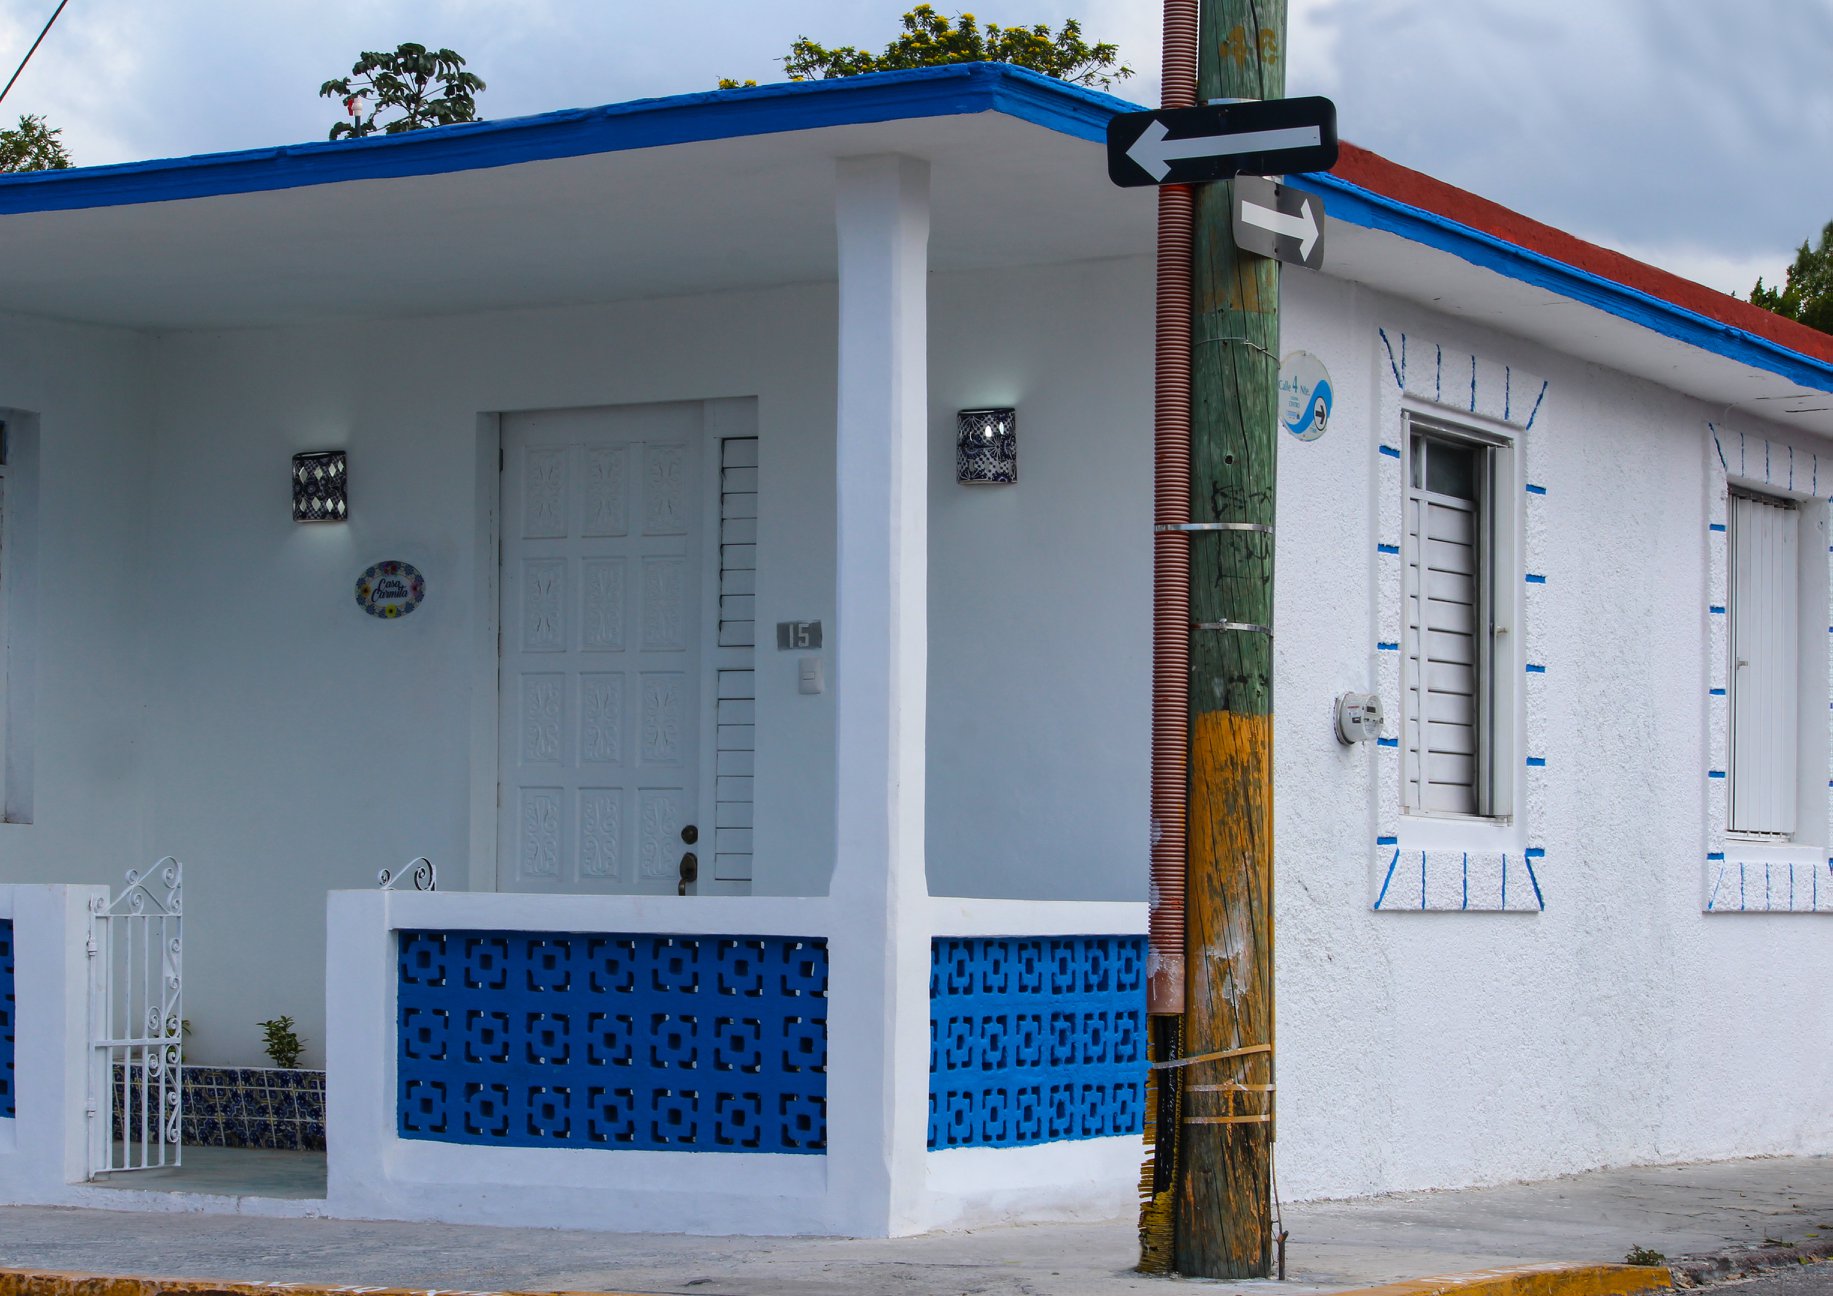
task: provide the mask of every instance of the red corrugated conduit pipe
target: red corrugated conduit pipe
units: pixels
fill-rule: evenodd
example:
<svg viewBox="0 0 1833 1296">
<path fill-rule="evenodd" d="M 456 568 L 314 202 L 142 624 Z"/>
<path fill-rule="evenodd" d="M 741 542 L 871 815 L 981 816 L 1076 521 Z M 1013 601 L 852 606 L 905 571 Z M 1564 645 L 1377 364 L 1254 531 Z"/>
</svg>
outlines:
<svg viewBox="0 0 1833 1296">
<path fill-rule="evenodd" d="M 1190 386 L 1193 194 L 1187 185 L 1159 186 L 1156 307 L 1154 581 L 1148 1012 L 1154 1015 L 1181 1015 L 1185 1004 L 1185 903 L 1189 701 L 1190 587 L 1189 535 L 1191 476 Z M 1195 105 L 1198 47 L 1198 0 L 1165 0 L 1162 105 L 1168 109 Z"/>
</svg>

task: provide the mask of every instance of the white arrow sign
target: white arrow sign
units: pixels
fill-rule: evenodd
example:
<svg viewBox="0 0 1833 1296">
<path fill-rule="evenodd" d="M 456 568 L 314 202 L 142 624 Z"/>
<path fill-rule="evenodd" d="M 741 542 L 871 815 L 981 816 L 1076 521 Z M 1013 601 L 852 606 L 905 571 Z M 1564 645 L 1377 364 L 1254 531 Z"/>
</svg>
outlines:
<svg viewBox="0 0 1833 1296">
<path fill-rule="evenodd" d="M 1242 201 L 1240 220 L 1276 235 L 1299 239 L 1301 259 L 1309 260 L 1319 232 L 1319 227 L 1313 216 L 1310 199 L 1302 201 L 1299 214 L 1291 215 L 1270 208 Z"/>
<path fill-rule="evenodd" d="M 1157 181 L 1162 181 L 1171 171 L 1170 163 L 1184 159 L 1222 157 L 1320 146 L 1323 132 L 1316 125 L 1239 133 L 1204 136 L 1169 140 L 1167 126 L 1154 119 L 1127 150 L 1127 157 Z"/>
</svg>

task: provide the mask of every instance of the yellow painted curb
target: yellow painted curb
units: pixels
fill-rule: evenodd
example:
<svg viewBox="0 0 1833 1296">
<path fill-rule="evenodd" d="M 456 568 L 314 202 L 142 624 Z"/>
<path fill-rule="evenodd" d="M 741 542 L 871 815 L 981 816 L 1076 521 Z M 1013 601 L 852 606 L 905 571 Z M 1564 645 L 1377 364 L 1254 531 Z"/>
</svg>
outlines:
<svg viewBox="0 0 1833 1296">
<path fill-rule="evenodd" d="M 103 1275 L 0 1267 L 0 1296 L 633 1296 L 614 1292 L 584 1293 L 547 1291 L 506 1293 L 450 1289 L 419 1289 L 372 1286 L 271 1282 L 235 1282 L 200 1279 L 170 1279 L 141 1276 Z"/>
<path fill-rule="evenodd" d="M 1659 1266 L 1538 1264 L 1490 1269 L 1460 1274 L 1414 1279 L 1373 1287 L 1340 1292 L 1335 1296 L 1557 1296 L 1631 1296 L 1635 1293 L 1671 1290 L 1672 1284 L 1668 1269 Z"/>
</svg>

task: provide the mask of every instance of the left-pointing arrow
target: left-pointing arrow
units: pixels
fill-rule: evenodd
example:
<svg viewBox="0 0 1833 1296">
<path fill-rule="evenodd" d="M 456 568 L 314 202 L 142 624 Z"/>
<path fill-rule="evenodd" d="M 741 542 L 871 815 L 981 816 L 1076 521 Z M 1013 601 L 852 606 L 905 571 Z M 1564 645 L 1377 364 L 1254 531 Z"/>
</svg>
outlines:
<svg viewBox="0 0 1833 1296">
<path fill-rule="evenodd" d="M 1302 201 L 1298 215 L 1293 215 L 1245 201 L 1241 203 L 1240 220 L 1274 234 L 1299 240 L 1301 258 L 1308 261 L 1319 232 L 1318 226 L 1312 212 L 1310 199 Z"/>
<path fill-rule="evenodd" d="M 1198 158 L 1216 158 L 1320 146 L 1323 139 L 1320 127 L 1312 125 L 1169 140 L 1166 125 L 1153 119 L 1127 151 L 1127 156 L 1156 181 L 1163 181 L 1170 172 L 1172 162 Z"/>
</svg>

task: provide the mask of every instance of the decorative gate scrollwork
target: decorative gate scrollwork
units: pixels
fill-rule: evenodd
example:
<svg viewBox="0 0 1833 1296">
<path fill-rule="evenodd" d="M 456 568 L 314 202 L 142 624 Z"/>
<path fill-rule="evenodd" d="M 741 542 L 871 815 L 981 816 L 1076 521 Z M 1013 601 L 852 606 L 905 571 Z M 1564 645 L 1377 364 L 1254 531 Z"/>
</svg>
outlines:
<svg viewBox="0 0 1833 1296">
<path fill-rule="evenodd" d="M 182 1158 L 183 1009 L 182 1004 L 182 865 L 168 856 L 144 873 L 130 869 L 123 889 L 108 900 L 93 902 L 89 936 L 91 1069 L 89 1107 L 89 1175 L 180 1165 Z"/>
</svg>

